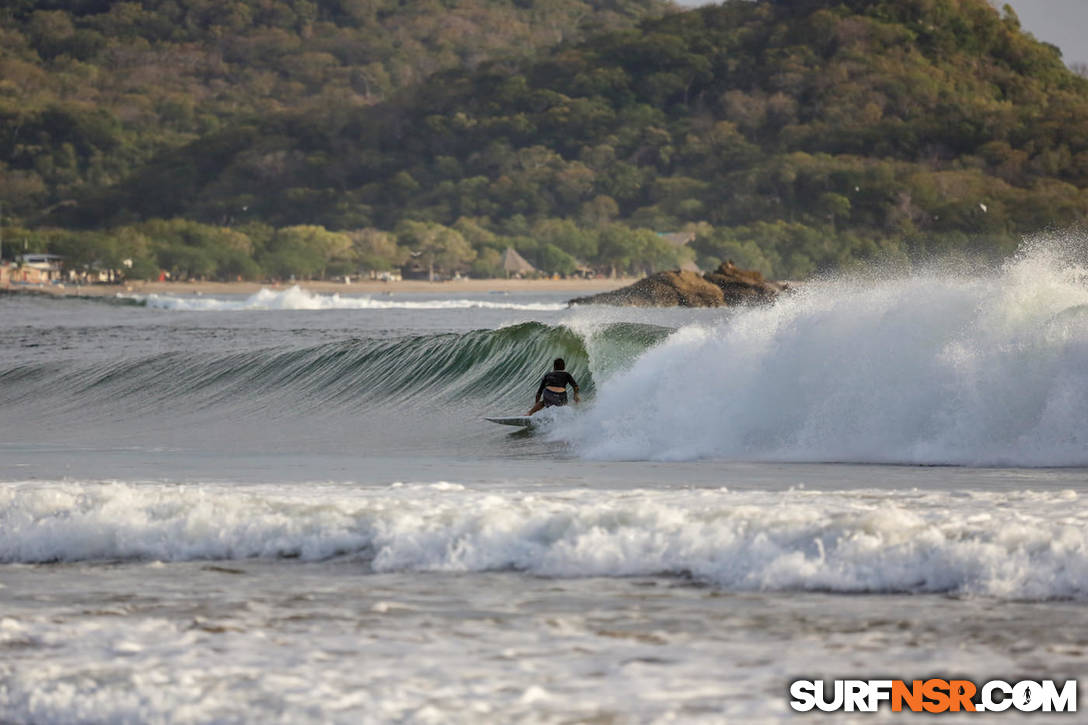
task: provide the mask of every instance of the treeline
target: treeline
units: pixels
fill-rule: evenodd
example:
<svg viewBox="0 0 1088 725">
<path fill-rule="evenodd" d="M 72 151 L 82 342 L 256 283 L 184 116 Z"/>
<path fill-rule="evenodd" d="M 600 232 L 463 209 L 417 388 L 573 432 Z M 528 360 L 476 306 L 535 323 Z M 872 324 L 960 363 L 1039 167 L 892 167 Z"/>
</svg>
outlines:
<svg viewBox="0 0 1088 725">
<path fill-rule="evenodd" d="M 53 205 L 66 203 L 88 190 L 116 184 L 135 173 L 152 156 L 233 126 L 241 120 L 292 111 L 308 114 L 375 104 L 445 68 L 474 68 L 484 60 L 522 58 L 603 29 L 628 27 L 643 17 L 663 14 L 670 6 L 663 0 L 459 0 L 455 4 L 438 0 L 143 0 L 124 2 L 101 0 L 7 0 L 0 8 L 0 200 L 27 223 L 39 223 Z"/>
<path fill-rule="evenodd" d="M 731 0 L 723 4 L 650 20 L 527 60 L 492 62 L 438 73 L 408 92 L 367 108 L 336 106 L 243 119 L 153 158 L 118 183 L 104 183 L 51 210 L 40 222 L 93 229 L 125 227 L 148 219 L 181 217 L 232 229 L 258 223 L 280 228 L 312 223 L 337 231 L 372 228 L 399 231 L 407 222 L 449 228 L 470 223 L 486 234 L 551 246 L 582 262 L 602 262 L 605 229 L 696 230 L 691 248 L 703 268 L 727 258 L 774 276 L 792 278 L 876 258 L 904 259 L 959 250 L 999 255 L 1014 248 L 1021 234 L 1088 221 L 1088 81 L 1065 68 L 1058 50 L 1023 33 L 1012 10 L 997 11 L 985 0 Z M 543 226 L 562 222 L 597 239 L 596 256 L 543 239 Z M 488 244 L 468 239 L 480 259 Z M 100 134 L 92 123 L 79 134 Z"/>
<path fill-rule="evenodd" d="M 614 223 L 590 229 L 559 219 L 540 220 L 530 227 L 509 226 L 507 235 L 495 233 L 464 217 L 450 227 L 430 222 L 402 221 L 393 232 L 367 228 L 336 232 L 314 224 L 275 228 L 256 222 L 230 227 L 205 224 L 183 219 L 153 220 L 103 231 L 6 228 L 4 255 L 9 261 L 24 253 L 45 252 L 63 255 L 66 270 L 115 273 L 126 279 L 146 280 L 159 278 L 162 273 L 173 280 L 251 280 L 326 279 L 399 270 L 410 261 L 442 277 L 457 273 L 478 277 L 504 277 L 502 253 L 512 247 L 545 275 L 604 274 L 638 275 L 681 266 L 693 260 L 693 250 L 671 242 L 655 232 Z"/>
</svg>

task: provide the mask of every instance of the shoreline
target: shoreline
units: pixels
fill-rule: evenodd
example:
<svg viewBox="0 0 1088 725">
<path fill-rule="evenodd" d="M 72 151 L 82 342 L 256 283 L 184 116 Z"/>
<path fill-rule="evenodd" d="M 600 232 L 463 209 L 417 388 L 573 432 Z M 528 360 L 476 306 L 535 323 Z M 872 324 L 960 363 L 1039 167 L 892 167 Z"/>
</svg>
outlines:
<svg viewBox="0 0 1088 725">
<path fill-rule="evenodd" d="M 468 279 L 433 282 L 422 280 L 391 281 L 365 280 L 348 283 L 328 281 L 270 282 L 146 282 L 136 281 L 119 284 L 76 285 L 72 284 L 12 285 L 0 287 L 0 293 L 82 297 L 103 297 L 121 294 L 199 295 L 252 295 L 264 289 L 280 292 L 297 287 L 307 292 L 319 294 L 430 293 L 552 292 L 568 292 L 572 294 L 609 291 L 631 283 L 631 278 L 605 279 L 528 280 L 520 279 Z"/>
</svg>

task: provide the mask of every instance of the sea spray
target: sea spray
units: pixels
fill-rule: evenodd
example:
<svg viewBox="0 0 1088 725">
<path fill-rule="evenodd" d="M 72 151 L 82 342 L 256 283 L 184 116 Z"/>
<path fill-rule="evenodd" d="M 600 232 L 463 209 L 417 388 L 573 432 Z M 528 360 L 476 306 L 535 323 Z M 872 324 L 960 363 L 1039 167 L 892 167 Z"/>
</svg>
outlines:
<svg viewBox="0 0 1088 725">
<path fill-rule="evenodd" d="M 582 455 L 593 458 L 674 460 L 708 458 L 778 461 L 821 461 L 991 465 L 1070 466 L 1088 464 L 1088 431 L 1082 424 L 1088 405 L 1088 291 L 1083 268 L 1046 245 L 1032 245 L 993 274 L 968 276 L 932 272 L 891 279 L 840 278 L 813 282 L 771 307 L 748 309 L 715 323 L 686 325 L 640 357 L 625 373 L 602 382 L 592 408 L 571 429 L 555 434 L 575 443 Z"/>
</svg>

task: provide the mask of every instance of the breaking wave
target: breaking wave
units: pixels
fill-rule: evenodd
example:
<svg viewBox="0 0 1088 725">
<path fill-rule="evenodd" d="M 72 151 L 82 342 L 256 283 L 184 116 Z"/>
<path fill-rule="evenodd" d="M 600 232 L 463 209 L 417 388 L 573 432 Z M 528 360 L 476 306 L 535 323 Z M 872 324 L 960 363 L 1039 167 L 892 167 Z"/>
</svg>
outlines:
<svg viewBox="0 0 1088 725">
<path fill-rule="evenodd" d="M 781 461 L 887 462 L 895 463 L 1045 466 L 1088 465 L 1088 299 L 1087 271 L 1074 254 L 1031 247 L 997 272 L 983 275 L 921 274 L 895 279 L 840 279 L 814 282 L 771 307 L 749 310 L 716 323 L 686 325 L 641 356 L 623 375 L 599 382 L 595 405 L 562 434 L 589 458 L 678 460 L 704 458 Z"/>
<path fill-rule="evenodd" d="M 119 299 L 158 309 L 181 311 L 210 311 L 297 310 L 379 310 L 400 309 L 423 310 L 462 309 L 488 309 L 534 311 L 551 311 L 563 309 L 567 305 L 555 303 L 528 303 L 467 299 L 407 300 L 381 296 L 342 296 L 338 294 L 317 294 L 295 286 L 281 291 L 263 289 L 245 298 L 229 298 L 192 295 L 188 296 L 151 294 L 143 295 L 118 295 Z"/>
<path fill-rule="evenodd" d="M 1073 491 L 1029 492 L 850 491 L 846 492 L 689 490 L 568 491 L 547 493 L 475 490 L 453 483 L 397 485 L 375 489 L 315 484 L 293 491 L 257 486 L 198 487 L 163 484 L 27 483 L 0 487 L 0 561 L 25 563 L 100 560 L 225 560 L 258 557 L 286 557 L 317 560 L 348 556 L 377 572 L 431 571 L 468 572 L 513 570 L 553 577 L 684 575 L 721 589 L 853 592 L 939 592 L 1016 599 L 1088 598 L 1088 510 Z"/>
</svg>

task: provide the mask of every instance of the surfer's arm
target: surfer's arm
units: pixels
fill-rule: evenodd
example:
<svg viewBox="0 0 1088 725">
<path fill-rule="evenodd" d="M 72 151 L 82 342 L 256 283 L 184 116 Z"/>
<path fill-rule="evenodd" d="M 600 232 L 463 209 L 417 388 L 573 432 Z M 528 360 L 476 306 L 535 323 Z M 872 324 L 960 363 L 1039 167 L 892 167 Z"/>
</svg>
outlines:
<svg viewBox="0 0 1088 725">
<path fill-rule="evenodd" d="M 545 388 L 546 378 L 542 378 L 539 386 L 535 396 L 535 402 L 539 402 L 541 398 L 544 388 Z"/>
<path fill-rule="evenodd" d="M 569 383 L 573 389 L 573 394 L 575 404 L 576 403 L 580 402 L 579 387 L 572 376 L 568 372 L 568 379 Z"/>
</svg>

